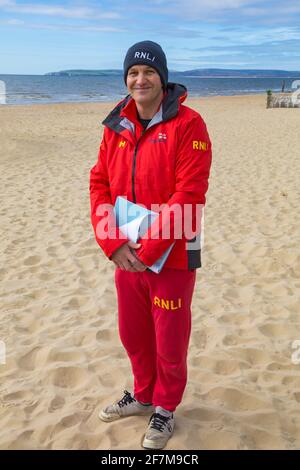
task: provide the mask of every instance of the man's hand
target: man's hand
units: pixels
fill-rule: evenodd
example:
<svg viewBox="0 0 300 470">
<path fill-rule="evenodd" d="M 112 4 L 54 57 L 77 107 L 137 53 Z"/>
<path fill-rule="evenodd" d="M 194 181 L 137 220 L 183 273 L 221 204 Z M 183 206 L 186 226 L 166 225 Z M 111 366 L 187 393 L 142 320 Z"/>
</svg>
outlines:
<svg viewBox="0 0 300 470">
<path fill-rule="evenodd" d="M 135 272 L 143 272 L 148 268 L 136 257 L 134 250 L 140 248 L 141 244 L 135 243 L 131 241 L 123 245 L 114 252 L 111 258 L 115 265 L 121 269 L 126 271 Z"/>
</svg>

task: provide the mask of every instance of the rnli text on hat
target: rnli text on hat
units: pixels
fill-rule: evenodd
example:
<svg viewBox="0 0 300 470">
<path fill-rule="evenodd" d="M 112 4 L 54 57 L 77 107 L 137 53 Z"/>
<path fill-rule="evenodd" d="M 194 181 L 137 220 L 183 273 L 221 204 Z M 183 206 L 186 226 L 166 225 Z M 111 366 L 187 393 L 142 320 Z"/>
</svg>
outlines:
<svg viewBox="0 0 300 470">
<path fill-rule="evenodd" d="M 135 53 L 134 58 L 145 59 L 147 59 L 153 62 L 155 60 L 155 56 L 151 57 L 152 56 L 148 53 L 146 52 L 142 52 L 138 51 L 136 52 Z"/>
</svg>

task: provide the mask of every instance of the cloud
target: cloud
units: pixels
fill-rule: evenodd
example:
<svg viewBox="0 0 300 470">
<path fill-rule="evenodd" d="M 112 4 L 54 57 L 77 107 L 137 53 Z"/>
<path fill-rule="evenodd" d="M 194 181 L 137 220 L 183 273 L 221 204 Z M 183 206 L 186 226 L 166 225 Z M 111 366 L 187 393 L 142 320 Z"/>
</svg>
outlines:
<svg viewBox="0 0 300 470">
<path fill-rule="evenodd" d="M 289 2 L 284 2 L 281 0 L 220 0 L 184 0 L 184 4 L 181 0 L 144 0 L 143 4 L 134 4 L 135 11 L 144 11 L 149 13 L 165 15 L 171 17 L 179 17 L 182 21 L 187 20 L 194 22 L 200 22 L 199 24 L 211 23 L 228 24 L 243 24 L 243 26 L 250 24 L 254 25 L 261 24 L 292 24 L 299 23 L 300 9 L 300 4 L 299 0 L 289 0 Z"/>
<path fill-rule="evenodd" d="M 174 64 L 186 62 L 190 64 L 196 64 L 199 68 L 210 65 L 214 67 L 221 67 L 223 66 L 232 67 L 236 65 L 240 67 L 257 68 L 273 68 L 290 70 L 299 69 L 300 57 L 300 38 L 298 39 L 291 39 L 272 41 L 249 45 L 245 44 L 238 44 L 232 45 L 203 47 L 195 49 L 185 48 L 183 53 L 178 53 L 176 59 L 171 59 L 170 63 Z"/>
<path fill-rule="evenodd" d="M 28 23 L 24 21 L 16 19 L 11 19 L 7 20 L 0 21 L 0 25 L 15 26 L 19 26 L 31 29 L 50 30 L 70 32 L 76 31 L 77 32 L 112 32 L 110 33 L 128 32 L 126 29 L 118 28 L 119 27 L 103 26 L 77 25 L 77 24 L 72 25 L 68 24 L 62 24 L 40 23 Z"/>
<path fill-rule="evenodd" d="M 47 16 L 61 17 L 65 18 L 82 19 L 119 19 L 120 15 L 115 12 L 100 12 L 98 8 L 84 7 L 80 6 L 72 7 L 66 7 L 57 5 L 37 4 L 20 4 L 14 1 L 4 1 L 0 0 L 0 6 L 6 11 L 14 13 Z"/>
<path fill-rule="evenodd" d="M 229 49 L 232 47 L 246 46 L 244 47 L 258 46 L 276 41 L 280 44 L 282 41 L 293 40 L 300 41 L 300 28 L 295 26 L 277 27 L 265 28 L 260 26 L 256 28 L 252 27 L 245 27 L 242 30 L 240 27 L 232 28 L 228 31 L 227 28 L 208 28 L 202 31 L 202 36 L 204 40 L 200 43 L 192 42 L 189 44 L 183 41 L 181 45 L 177 45 L 177 49 L 189 51 L 200 51 L 209 49 L 222 47 L 225 49 Z M 176 30 L 174 35 L 176 37 Z"/>
<path fill-rule="evenodd" d="M 155 27 L 146 27 L 142 25 L 141 27 L 135 29 L 135 32 L 140 32 L 144 34 L 150 33 L 151 35 L 156 34 L 162 36 L 172 37 L 179 38 L 187 38 L 189 39 L 202 37 L 205 35 L 202 31 L 189 29 L 174 25 L 171 28 L 169 25 L 165 24 L 160 25 L 156 23 Z"/>
<path fill-rule="evenodd" d="M 135 18 L 138 20 L 137 25 L 151 20 L 154 28 L 156 24 L 153 17 L 160 20 L 168 19 L 169 23 L 180 21 L 181 27 L 188 20 L 187 30 L 192 30 L 192 26 L 199 28 L 206 25 L 217 24 L 225 26 L 239 25 L 248 26 L 265 25 L 269 26 L 273 24 L 283 25 L 299 23 L 300 11 L 300 0 L 290 0 L 286 2 L 279 0 L 186 0 L 147 0 L 141 2 L 134 2 L 119 0 L 111 0 L 107 2 L 92 0 L 88 2 L 71 2 L 67 5 L 47 3 L 21 3 L 16 0 L 0 0 L 0 9 L 14 14 L 49 16 L 60 18 L 84 19 L 93 20 L 120 20 L 124 21 Z M 110 10 L 106 11 L 103 4 L 109 5 Z M 193 37 L 194 33 L 186 33 L 186 37 Z"/>
<path fill-rule="evenodd" d="M 194 11 L 205 10 L 218 10 L 223 9 L 221 10 L 234 9 L 239 9 L 244 6 L 253 3 L 253 0 L 203 0 L 200 2 L 197 0 L 186 0 L 184 5 L 188 7 L 189 9 Z"/>
<path fill-rule="evenodd" d="M 11 19 L 7 20 L 5 22 L 1 22 L 1 24 L 6 24 L 15 26 L 24 25 L 24 21 L 17 19 Z"/>
<path fill-rule="evenodd" d="M 184 5 L 182 4 L 181 0 L 144 0 L 144 3 L 150 5 L 167 8 L 169 9 L 176 4 L 181 3 L 182 8 L 181 9 L 182 11 L 186 9 L 197 11 L 201 10 L 214 9 L 218 9 L 239 8 L 245 5 L 253 3 L 253 0 L 200 0 L 185 0 Z"/>
</svg>

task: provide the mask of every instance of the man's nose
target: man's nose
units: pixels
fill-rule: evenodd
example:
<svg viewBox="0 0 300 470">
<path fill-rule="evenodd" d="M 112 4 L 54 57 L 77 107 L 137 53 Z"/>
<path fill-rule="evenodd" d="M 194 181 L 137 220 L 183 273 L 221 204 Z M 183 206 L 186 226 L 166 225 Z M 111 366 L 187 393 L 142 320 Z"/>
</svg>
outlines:
<svg viewBox="0 0 300 470">
<path fill-rule="evenodd" d="M 146 82 L 146 77 L 143 73 L 139 73 L 137 77 L 137 82 L 138 84 L 142 84 Z"/>
</svg>

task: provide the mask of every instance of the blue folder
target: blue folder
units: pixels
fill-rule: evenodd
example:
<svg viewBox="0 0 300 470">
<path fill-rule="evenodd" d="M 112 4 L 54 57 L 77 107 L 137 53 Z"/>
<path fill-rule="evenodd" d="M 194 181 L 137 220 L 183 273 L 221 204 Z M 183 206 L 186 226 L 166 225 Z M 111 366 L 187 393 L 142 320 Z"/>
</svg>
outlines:
<svg viewBox="0 0 300 470">
<path fill-rule="evenodd" d="M 118 196 L 115 203 L 114 209 L 117 225 L 120 229 L 131 241 L 136 242 L 144 235 L 149 227 L 159 215 L 158 213 L 147 209 L 126 199 L 125 197 Z M 148 267 L 152 271 L 156 273 L 160 272 L 168 256 L 174 245 L 174 241 L 172 244 L 158 260 L 153 265 Z"/>
</svg>

